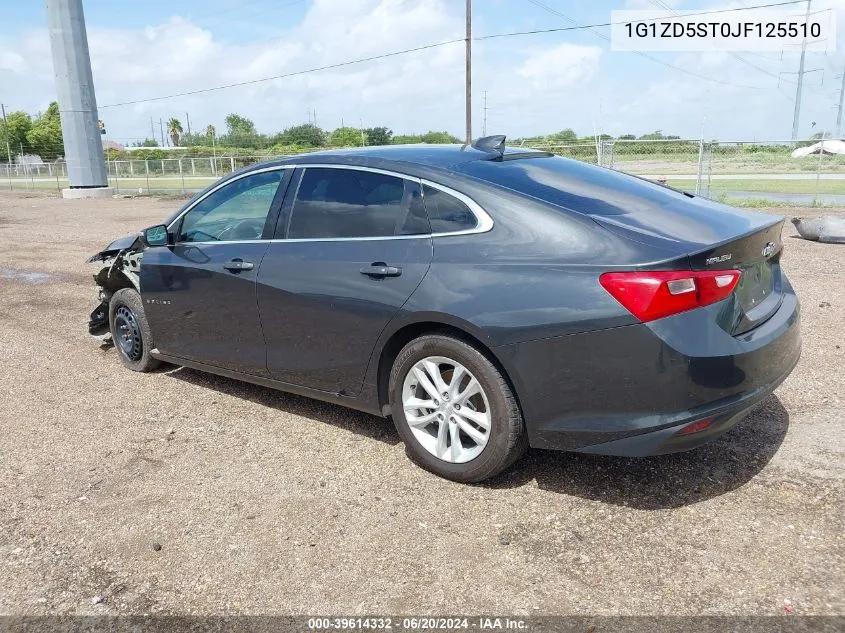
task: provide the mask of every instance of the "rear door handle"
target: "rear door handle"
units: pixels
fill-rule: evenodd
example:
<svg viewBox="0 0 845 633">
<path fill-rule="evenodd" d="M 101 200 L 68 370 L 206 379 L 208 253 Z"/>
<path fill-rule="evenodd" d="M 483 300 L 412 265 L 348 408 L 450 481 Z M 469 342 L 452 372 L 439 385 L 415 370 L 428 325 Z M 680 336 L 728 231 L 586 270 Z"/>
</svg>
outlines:
<svg viewBox="0 0 845 633">
<path fill-rule="evenodd" d="M 360 273 L 374 278 L 397 277 L 402 274 L 402 269 L 398 267 L 390 266 L 383 262 L 376 262 L 368 266 L 365 266 L 360 269 Z"/>
<path fill-rule="evenodd" d="M 232 272 L 238 272 L 251 270 L 254 268 L 254 264 L 250 262 L 245 262 L 241 259 L 235 258 L 223 264 L 223 268 Z"/>
</svg>

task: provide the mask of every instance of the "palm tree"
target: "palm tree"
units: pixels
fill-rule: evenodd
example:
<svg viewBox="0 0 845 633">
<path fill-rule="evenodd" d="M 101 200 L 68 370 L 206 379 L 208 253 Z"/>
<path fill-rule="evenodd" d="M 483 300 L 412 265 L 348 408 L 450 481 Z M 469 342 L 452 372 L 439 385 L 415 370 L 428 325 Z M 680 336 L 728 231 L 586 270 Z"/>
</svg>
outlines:
<svg viewBox="0 0 845 633">
<path fill-rule="evenodd" d="M 214 126 L 210 124 L 206 127 L 206 136 L 213 138 L 217 137 L 216 136 L 216 130 Z"/>
<path fill-rule="evenodd" d="M 183 129 L 179 120 L 175 118 L 170 118 L 167 123 L 168 134 L 171 140 L 174 147 L 178 147 L 179 143 L 180 137 L 183 131 Z"/>
</svg>

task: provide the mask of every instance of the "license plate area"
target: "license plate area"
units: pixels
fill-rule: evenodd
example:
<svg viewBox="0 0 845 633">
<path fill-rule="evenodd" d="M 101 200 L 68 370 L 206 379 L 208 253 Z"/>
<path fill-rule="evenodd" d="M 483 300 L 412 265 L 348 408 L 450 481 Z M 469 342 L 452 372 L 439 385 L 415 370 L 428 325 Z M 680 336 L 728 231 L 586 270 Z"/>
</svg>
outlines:
<svg viewBox="0 0 845 633">
<path fill-rule="evenodd" d="M 742 267 L 742 275 L 735 291 L 736 303 L 738 310 L 738 321 L 733 331 L 734 334 L 741 334 L 761 324 L 778 310 L 782 297 L 779 264 L 771 260 L 766 260 Z"/>
</svg>

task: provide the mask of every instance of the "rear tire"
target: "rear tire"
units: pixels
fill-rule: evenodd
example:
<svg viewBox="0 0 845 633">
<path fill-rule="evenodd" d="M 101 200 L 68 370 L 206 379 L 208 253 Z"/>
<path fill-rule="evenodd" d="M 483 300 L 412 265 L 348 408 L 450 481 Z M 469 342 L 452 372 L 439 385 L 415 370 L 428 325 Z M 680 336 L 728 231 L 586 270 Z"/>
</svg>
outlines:
<svg viewBox="0 0 845 633">
<path fill-rule="evenodd" d="M 523 455 L 527 447 L 527 438 L 520 408 L 507 381 L 493 363 L 481 352 L 464 341 L 445 335 L 425 335 L 408 343 L 394 361 L 389 382 L 390 404 L 394 423 L 410 458 L 421 467 L 444 478 L 463 483 L 477 483 L 500 473 Z"/>
<path fill-rule="evenodd" d="M 113 341 L 122 362 L 128 369 L 140 372 L 150 372 L 158 367 L 162 362 L 150 356 L 150 351 L 154 346 L 150 329 L 143 308 L 141 297 L 137 291 L 132 288 L 123 288 L 114 293 L 109 303 L 109 322 Z"/>
</svg>

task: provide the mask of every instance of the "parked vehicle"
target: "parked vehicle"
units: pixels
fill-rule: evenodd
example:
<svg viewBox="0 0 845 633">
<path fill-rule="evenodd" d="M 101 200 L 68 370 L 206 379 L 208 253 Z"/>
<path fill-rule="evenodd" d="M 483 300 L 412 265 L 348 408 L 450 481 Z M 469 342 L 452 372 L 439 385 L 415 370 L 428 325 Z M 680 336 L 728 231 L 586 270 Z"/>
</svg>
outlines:
<svg viewBox="0 0 845 633">
<path fill-rule="evenodd" d="M 421 466 L 448 479 L 475 483 L 501 472 L 528 447 L 641 457 L 692 448 L 725 432 L 789 375 L 800 355 L 799 302 L 780 265 L 782 218 L 737 209 L 627 175 L 540 152 L 504 148 L 504 137 L 487 137 L 470 147 L 429 145 L 378 147 L 316 153 L 256 165 L 230 175 L 196 196 L 161 224 L 113 243 L 90 259 L 103 265 L 95 277 L 103 301 L 91 316 L 91 333 L 110 331 L 125 367 L 146 372 L 165 361 L 332 402 L 393 419 L 410 457 Z"/>
</svg>

